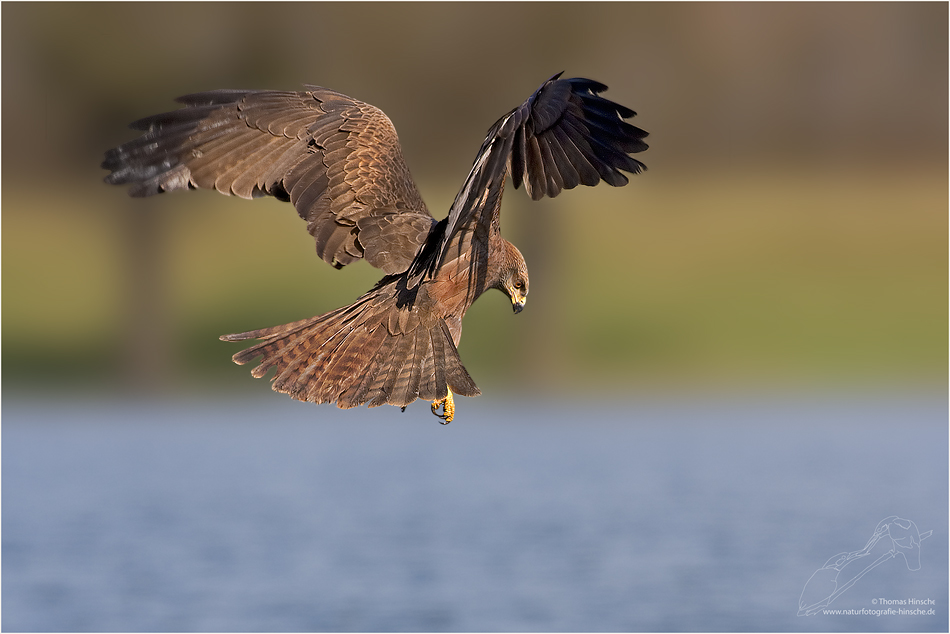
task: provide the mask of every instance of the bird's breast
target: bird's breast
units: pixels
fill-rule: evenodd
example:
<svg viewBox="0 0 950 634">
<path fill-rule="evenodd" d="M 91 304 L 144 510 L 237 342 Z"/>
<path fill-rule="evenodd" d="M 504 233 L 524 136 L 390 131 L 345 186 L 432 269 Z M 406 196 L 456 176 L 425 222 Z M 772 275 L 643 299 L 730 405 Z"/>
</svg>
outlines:
<svg viewBox="0 0 950 634">
<path fill-rule="evenodd" d="M 436 307 L 442 318 L 451 316 L 461 318 L 474 301 L 486 290 L 479 281 L 469 265 L 469 259 L 467 255 L 444 263 L 435 276 L 424 285 L 428 298 Z"/>
</svg>

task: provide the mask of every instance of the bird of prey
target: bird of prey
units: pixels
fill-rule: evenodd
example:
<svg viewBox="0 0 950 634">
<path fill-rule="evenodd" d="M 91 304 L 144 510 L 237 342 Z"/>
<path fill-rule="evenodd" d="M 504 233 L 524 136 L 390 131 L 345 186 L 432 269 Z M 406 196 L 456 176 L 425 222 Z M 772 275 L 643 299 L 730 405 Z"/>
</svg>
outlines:
<svg viewBox="0 0 950 634">
<path fill-rule="evenodd" d="M 526 101 L 503 116 L 489 130 L 470 171 L 445 218 L 437 221 L 429 212 L 406 166 L 394 126 L 381 109 L 326 88 L 307 85 L 304 91 L 215 90 L 179 97 L 184 108 L 138 120 L 129 126 L 145 134 L 106 153 L 102 167 L 110 171 L 106 183 L 130 186 L 129 195 L 139 197 L 180 189 L 210 189 L 244 198 L 270 196 L 292 203 L 315 241 L 317 255 L 337 269 L 363 258 L 385 276 L 350 305 L 301 321 L 220 337 L 225 341 L 259 340 L 232 358 L 240 365 L 261 357 L 251 375 L 260 379 L 273 367 L 272 389 L 302 401 L 337 404 L 340 408 L 389 404 L 403 409 L 418 398 L 432 402 L 431 409 L 445 425 L 455 417 L 454 394 L 474 397 L 481 393 L 460 360 L 458 349 L 464 313 L 483 292 L 495 288 L 509 296 L 515 314 L 523 309 L 529 289 L 528 269 L 520 251 L 500 235 L 500 208 L 506 173 L 535 200 L 581 185 L 625 185 L 629 179 L 620 172 L 640 173 L 646 166 L 629 155 L 645 150 L 647 133 L 625 121 L 636 113 L 599 95 L 607 86 L 584 78 L 560 79 L 560 73 L 543 83 Z"/>
</svg>

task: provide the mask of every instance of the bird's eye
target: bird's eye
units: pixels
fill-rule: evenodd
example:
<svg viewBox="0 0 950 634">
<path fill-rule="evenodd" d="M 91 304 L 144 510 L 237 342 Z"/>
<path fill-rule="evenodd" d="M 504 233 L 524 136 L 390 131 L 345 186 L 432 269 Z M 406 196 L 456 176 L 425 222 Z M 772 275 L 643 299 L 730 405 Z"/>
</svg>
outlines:
<svg viewBox="0 0 950 634">
<path fill-rule="evenodd" d="M 516 289 L 520 290 L 524 288 L 524 283 L 520 280 L 516 282 L 515 287 Z"/>
</svg>

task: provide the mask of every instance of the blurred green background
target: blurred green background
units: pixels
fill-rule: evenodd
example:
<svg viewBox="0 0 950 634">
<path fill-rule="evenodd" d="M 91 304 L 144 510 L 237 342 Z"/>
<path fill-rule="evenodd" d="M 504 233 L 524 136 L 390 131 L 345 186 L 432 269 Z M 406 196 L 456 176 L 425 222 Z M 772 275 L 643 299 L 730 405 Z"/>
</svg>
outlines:
<svg viewBox="0 0 950 634">
<path fill-rule="evenodd" d="M 292 207 L 272 200 L 246 201 L 203 191 L 138 200 L 102 183 L 102 152 L 133 137 L 128 121 L 174 108 L 173 97 L 214 87 L 295 89 L 305 82 L 324 85 L 382 107 L 396 124 L 412 172 L 434 215 L 444 216 L 489 126 L 558 70 L 607 83 L 608 97 L 639 111 L 634 123 L 649 131 L 648 171 L 623 188 L 580 188 L 539 204 L 509 187 L 503 214 L 503 233 L 524 251 L 532 277 L 531 302 L 516 318 L 500 293 L 487 294 L 465 319 L 461 356 L 483 390 L 558 390 L 593 396 L 653 390 L 946 389 L 948 316 L 948 7 L 946 3 L 400 4 L 3 3 L 2 12 L 3 71 L 2 308 L 4 387 L 48 392 L 248 390 L 267 394 L 267 386 L 229 360 L 241 347 L 218 341 L 217 335 L 288 322 L 348 304 L 381 275 L 363 262 L 335 272 L 314 255 L 312 241 Z"/>
</svg>

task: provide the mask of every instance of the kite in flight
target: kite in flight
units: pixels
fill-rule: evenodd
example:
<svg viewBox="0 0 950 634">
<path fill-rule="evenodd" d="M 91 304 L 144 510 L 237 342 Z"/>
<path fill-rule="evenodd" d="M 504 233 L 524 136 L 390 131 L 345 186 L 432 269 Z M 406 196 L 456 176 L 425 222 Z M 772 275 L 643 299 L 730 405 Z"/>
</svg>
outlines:
<svg viewBox="0 0 950 634">
<path fill-rule="evenodd" d="M 146 134 L 107 152 L 102 167 L 110 171 L 106 183 L 130 186 L 130 196 L 141 197 L 179 189 L 210 189 L 248 199 L 268 195 L 291 203 L 306 222 L 319 256 L 337 269 L 363 258 L 385 274 L 378 283 L 350 305 L 301 321 L 220 337 L 225 341 L 259 340 L 232 358 L 238 365 L 262 358 L 251 374 L 259 379 L 276 367 L 271 388 L 304 402 L 333 403 L 342 408 L 389 404 L 403 409 L 418 398 L 432 402 L 431 411 L 448 424 L 454 417 L 453 393 L 473 397 L 481 393 L 460 360 L 458 349 L 464 313 L 484 291 L 495 288 L 509 296 L 515 314 L 523 310 L 529 287 L 527 267 L 519 250 L 501 236 L 499 218 L 506 173 L 535 200 L 581 185 L 625 185 L 629 179 L 620 172 L 639 173 L 646 167 L 629 155 L 647 149 L 644 131 L 624 121 L 636 112 L 599 96 L 607 86 L 584 78 L 560 79 L 560 72 L 491 127 L 446 218 L 438 221 L 429 213 L 406 166 L 394 126 L 380 109 L 326 88 L 309 85 L 301 92 L 218 90 L 179 97 L 184 108 L 138 120 L 129 126 Z"/>
</svg>

